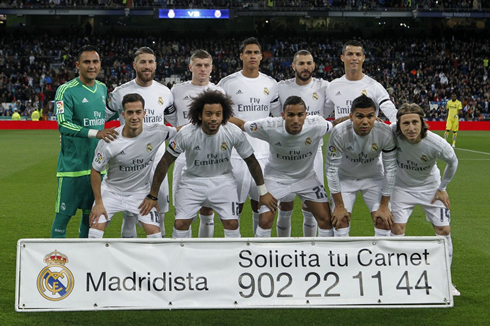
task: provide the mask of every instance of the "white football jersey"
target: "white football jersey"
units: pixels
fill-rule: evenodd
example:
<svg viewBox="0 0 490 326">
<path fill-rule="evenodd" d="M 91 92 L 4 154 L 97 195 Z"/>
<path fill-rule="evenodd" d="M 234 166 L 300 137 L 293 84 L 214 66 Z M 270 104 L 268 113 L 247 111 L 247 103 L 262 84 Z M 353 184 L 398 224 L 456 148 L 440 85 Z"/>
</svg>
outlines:
<svg viewBox="0 0 490 326">
<path fill-rule="evenodd" d="M 297 85 L 295 78 L 294 78 L 278 82 L 279 94 L 279 98 L 281 110 L 281 113 L 286 99 L 291 96 L 300 96 L 305 103 L 308 115 L 319 115 L 326 118 L 325 112 L 326 98 L 326 89 L 329 83 L 329 82 L 319 78 L 312 78 L 311 82 L 306 85 Z"/>
<path fill-rule="evenodd" d="M 92 165 L 94 169 L 100 172 L 107 168 L 107 174 L 102 181 L 110 190 L 119 194 L 130 195 L 134 193 L 148 193 L 151 185 L 150 174 L 157 150 L 164 141 L 171 139 L 177 132 L 175 128 L 157 124 L 145 125 L 141 134 L 133 138 L 127 138 L 123 136 L 123 125 L 115 129 L 119 132 L 119 136 L 113 141 L 107 144 L 104 140 L 100 140 L 95 151 L 95 156 Z"/>
<path fill-rule="evenodd" d="M 233 103 L 234 116 L 245 121 L 250 121 L 268 117 L 271 113 L 274 116 L 281 116 L 281 111 L 278 98 L 278 84 L 273 78 L 262 73 L 256 78 L 250 78 L 246 77 L 239 71 L 222 79 L 218 84 L 226 93 L 232 99 Z M 265 158 L 268 154 L 268 144 L 260 140 L 249 137 L 249 141 L 253 148 L 257 158 Z M 239 156 L 234 152 L 233 155 L 235 159 Z"/>
<path fill-rule="evenodd" d="M 125 122 L 121 112 L 123 112 L 122 101 L 124 96 L 131 93 L 137 93 L 142 96 L 145 101 L 145 110 L 146 114 L 144 120 L 144 124 L 164 124 L 165 115 L 172 114 L 174 110 L 173 105 L 173 96 L 169 89 L 156 81 L 153 81 L 151 85 L 147 87 L 138 86 L 135 79 L 115 88 L 109 95 L 108 107 L 106 109 L 106 122 L 114 113 L 119 113 L 119 119 L 122 126 Z"/>
<path fill-rule="evenodd" d="M 458 164 L 458 160 L 454 151 L 450 144 L 438 135 L 428 131 L 427 136 L 418 143 L 413 145 L 406 141 L 404 137 L 397 136 L 397 163 L 398 167 L 395 186 L 417 191 L 432 190 L 439 188 L 441 181 L 440 171 L 436 164 L 438 159 L 443 161 L 448 165 L 444 174 L 444 182 L 443 189 L 448 184 L 454 175 Z"/>
<path fill-rule="evenodd" d="M 332 129 L 332 124 L 320 116 L 307 116 L 304 123 L 302 130 L 299 134 L 293 135 L 289 134 L 285 128 L 285 121 L 281 118 L 268 118 L 246 122 L 244 128 L 247 133 L 252 137 L 261 139 L 268 142 L 270 146 L 269 158 L 264 169 L 264 177 L 270 179 L 277 181 L 282 181 L 301 180 L 309 177 L 315 174 L 313 166 L 320 142 L 325 134 Z"/>
<path fill-rule="evenodd" d="M 340 192 L 340 180 L 345 179 L 353 179 L 382 178 L 385 174 L 385 168 L 387 172 L 393 172 L 392 179 L 388 180 L 390 188 L 385 190 L 390 194 L 395 180 L 396 162 L 395 156 L 396 152 L 396 147 L 395 138 L 389 126 L 376 120 L 373 128 L 369 134 L 362 137 L 356 134 L 351 120 L 347 120 L 337 125 L 333 130 L 328 141 L 326 157 L 326 170 L 328 185 L 331 193 L 336 193 Z M 383 163 L 378 159 L 383 151 Z"/>
<path fill-rule="evenodd" d="M 241 158 L 249 158 L 253 153 L 253 149 L 241 129 L 230 123 L 221 126 L 216 134 L 210 135 L 205 134 L 200 126 L 194 125 L 187 125 L 182 128 L 174 139 L 169 144 L 167 149 L 169 153 L 176 157 L 185 152 L 186 164 L 186 168 L 183 174 L 183 178 L 188 177 L 201 177 L 205 178 L 219 176 L 229 174 L 232 178 L 232 166 L 230 162 L 232 148 L 235 148 Z"/>
<path fill-rule="evenodd" d="M 377 106 L 377 110 L 376 114 L 379 114 L 379 108 L 392 124 L 396 121 L 397 110 L 390 98 L 389 94 L 383 86 L 372 78 L 366 75 L 361 80 L 355 81 L 348 80 L 345 75 L 332 81 L 326 89 L 326 113 L 330 116 L 333 112 L 335 119 L 350 115 L 351 106 L 354 99 L 363 94 L 371 98 Z"/>
</svg>

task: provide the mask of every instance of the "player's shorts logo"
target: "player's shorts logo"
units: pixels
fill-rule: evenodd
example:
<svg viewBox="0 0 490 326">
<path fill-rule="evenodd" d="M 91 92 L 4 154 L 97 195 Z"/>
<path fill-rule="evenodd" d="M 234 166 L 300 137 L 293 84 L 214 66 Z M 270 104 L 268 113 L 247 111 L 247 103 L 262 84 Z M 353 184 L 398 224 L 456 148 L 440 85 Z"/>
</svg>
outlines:
<svg viewBox="0 0 490 326">
<path fill-rule="evenodd" d="M 228 145 L 224 142 L 223 142 L 220 147 L 220 149 L 224 151 L 228 149 Z"/>
<path fill-rule="evenodd" d="M 153 146 L 150 144 L 152 143 L 148 143 L 146 146 L 146 148 L 147 152 L 151 152 L 153 150 Z"/>
<path fill-rule="evenodd" d="M 61 203 L 60 207 L 62 211 L 65 211 L 66 209 L 66 205 L 63 201 L 63 203 Z"/>
<path fill-rule="evenodd" d="M 427 156 L 425 155 L 423 155 L 422 154 L 421 159 L 423 162 L 427 162 L 429 160 Z"/>
<path fill-rule="evenodd" d="M 64 112 L 64 108 L 63 101 L 56 101 L 56 114 L 63 114 Z"/>
<path fill-rule="evenodd" d="M 371 147 L 372 152 L 373 151 L 377 151 L 379 148 L 377 144 L 378 143 L 373 143 Z"/>
<path fill-rule="evenodd" d="M 312 142 L 311 138 L 309 136 L 305 141 L 305 145 L 307 145 L 307 146 L 311 144 Z"/>
<path fill-rule="evenodd" d="M 159 105 L 163 105 L 164 103 L 164 101 L 162 97 L 159 97 L 158 99 L 158 103 Z"/>
<path fill-rule="evenodd" d="M 256 132 L 258 127 L 256 123 L 252 123 L 251 125 L 250 123 L 249 129 L 250 127 L 250 131 L 254 132 L 255 130 Z"/>
<path fill-rule="evenodd" d="M 44 257 L 44 262 L 48 265 L 42 269 L 37 278 L 37 287 L 40 294 L 46 299 L 52 301 L 57 301 L 62 300 L 69 296 L 74 287 L 74 278 L 72 272 L 64 265 L 69 262 L 67 256 L 55 250 L 55 251 L 48 254 Z"/>
<path fill-rule="evenodd" d="M 270 93 L 270 92 L 267 87 L 264 87 L 264 91 L 263 91 L 265 95 L 269 95 Z"/>
<path fill-rule="evenodd" d="M 318 94 L 315 92 L 314 92 L 312 96 L 314 100 L 318 100 L 319 98 Z"/>
<path fill-rule="evenodd" d="M 335 147 L 332 145 L 331 144 L 328 148 L 329 151 L 333 153 L 335 153 L 337 151 L 336 147 Z"/>
<path fill-rule="evenodd" d="M 176 142 L 175 141 L 171 141 L 169 145 L 173 150 L 175 150 L 177 146 Z"/>
<path fill-rule="evenodd" d="M 95 160 L 96 162 L 100 164 L 102 162 L 103 158 L 102 154 L 98 152 L 96 155 Z"/>
</svg>

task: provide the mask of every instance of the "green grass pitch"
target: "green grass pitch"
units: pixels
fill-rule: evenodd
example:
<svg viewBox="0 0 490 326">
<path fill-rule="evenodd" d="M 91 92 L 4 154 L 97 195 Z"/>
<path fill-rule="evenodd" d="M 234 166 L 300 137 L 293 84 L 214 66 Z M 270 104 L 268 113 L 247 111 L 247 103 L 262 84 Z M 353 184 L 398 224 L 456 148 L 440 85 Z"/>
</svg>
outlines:
<svg viewBox="0 0 490 326">
<path fill-rule="evenodd" d="M 454 308 L 424 309 L 293 309 L 137 311 L 71 312 L 15 313 L 14 306 L 16 246 L 18 238 L 49 238 L 53 218 L 56 189 L 56 166 L 59 147 L 58 131 L 52 130 L 12 130 L 0 130 L 0 227 L 1 231 L 0 250 L 1 263 L 0 268 L 0 325 L 155 325 L 352 325 L 490 325 L 490 243 L 489 239 L 490 233 L 490 132 L 476 131 L 463 131 L 459 133 L 456 152 L 460 160 L 457 174 L 448 188 L 452 206 L 452 234 L 454 246 L 454 255 L 452 273 L 453 281 L 463 295 L 455 298 Z M 367 210 L 359 199 L 353 213 L 352 236 L 373 236 L 373 228 Z M 432 228 L 426 221 L 421 210 L 417 209 L 410 220 L 406 235 L 434 235 Z M 252 237 L 250 209 L 248 205 L 242 218 L 242 236 Z M 293 237 L 302 234 L 302 218 L 296 206 L 292 221 Z M 119 237 L 121 219 L 119 214 L 106 232 L 106 237 Z M 69 224 L 68 237 L 76 237 L 81 212 Z M 172 231 L 173 211 L 167 214 L 166 224 L 167 234 Z M 217 221 L 215 236 L 223 236 L 222 224 Z M 196 237 L 198 225 L 193 224 L 193 232 Z M 139 236 L 143 237 L 143 231 L 139 228 Z"/>
</svg>

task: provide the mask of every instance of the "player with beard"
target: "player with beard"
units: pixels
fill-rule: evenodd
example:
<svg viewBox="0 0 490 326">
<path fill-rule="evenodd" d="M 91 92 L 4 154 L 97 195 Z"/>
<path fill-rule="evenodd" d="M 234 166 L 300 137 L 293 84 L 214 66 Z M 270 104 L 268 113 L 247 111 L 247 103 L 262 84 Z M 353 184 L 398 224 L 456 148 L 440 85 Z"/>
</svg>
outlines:
<svg viewBox="0 0 490 326">
<path fill-rule="evenodd" d="M 306 50 L 300 50 L 294 54 L 292 68 L 295 73 L 295 77 L 278 83 L 280 106 L 283 108 L 285 100 L 291 96 L 299 96 L 305 103 L 308 116 L 317 116 L 326 117 L 324 111 L 326 99 L 325 93 L 328 82 L 319 78 L 313 78 L 313 74 L 316 66 L 313 58 L 310 52 Z M 287 202 L 281 201 L 278 212 L 278 218 L 276 226 L 278 237 L 289 237 L 291 234 L 291 218 L 294 205 L 294 201 Z M 306 205 L 303 203 L 302 210 L 304 218 L 303 229 L 303 235 L 311 237 L 317 235 L 317 221 Z M 315 157 L 314 166 L 315 172 L 323 187 L 324 176 L 322 146 L 323 148 L 323 140 L 321 140 Z"/>
<path fill-rule="evenodd" d="M 145 111 L 144 124 L 165 124 L 165 115 L 173 113 L 173 97 L 170 90 L 165 86 L 154 80 L 157 65 L 154 51 L 148 47 L 141 47 L 135 52 L 134 56 L 133 67 L 136 72 L 136 78 L 118 87 L 110 94 L 108 106 L 106 110 L 106 120 L 110 120 L 116 113 L 120 115 L 120 119 L 122 126 L 124 123 L 122 101 L 123 97 L 127 94 L 134 93 L 140 94 L 145 100 Z M 164 217 L 165 213 L 169 210 L 169 193 L 168 180 L 164 179 L 158 196 L 159 200 L 158 203 L 160 218 L 160 229 L 163 237 L 165 236 Z M 136 238 L 136 227 L 137 220 L 135 215 L 128 212 L 123 212 L 123 221 L 121 233 L 123 238 Z M 155 159 L 155 164 L 153 167 L 151 177 L 152 178 L 156 165 L 163 155 L 165 151 L 165 143 L 158 150 Z"/>
</svg>

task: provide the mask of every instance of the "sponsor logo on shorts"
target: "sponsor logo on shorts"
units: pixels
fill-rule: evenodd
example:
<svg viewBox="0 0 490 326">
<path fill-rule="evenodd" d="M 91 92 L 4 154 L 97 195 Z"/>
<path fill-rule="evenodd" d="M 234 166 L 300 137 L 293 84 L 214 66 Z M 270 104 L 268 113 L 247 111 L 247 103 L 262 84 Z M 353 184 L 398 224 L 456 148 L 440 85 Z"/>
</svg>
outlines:
<svg viewBox="0 0 490 326">
<path fill-rule="evenodd" d="M 427 156 L 425 155 L 423 155 L 422 154 L 421 159 L 423 162 L 427 162 L 429 160 Z"/>
<path fill-rule="evenodd" d="M 270 93 L 270 92 L 267 87 L 266 88 L 265 86 L 263 91 L 265 95 L 269 95 Z"/>
<path fill-rule="evenodd" d="M 163 105 L 164 103 L 164 101 L 162 97 L 159 97 L 158 99 L 158 103 L 159 105 Z"/>
<path fill-rule="evenodd" d="M 146 148 L 147 152 L 151 152 L 153 150 L 153 146 L 150 144 L 152 143 L 148 143 L 146 146 Z"/>
<path fill-rule="evenodd" d="M 64 299 L 70 295 L 74 287 L 74 278 L 72 273 L 65 265 L 69 262 L 67 256 L 56 250 L 45 256 L 43 261 L 48 265 L 42 269 L 37 278 L 37 288 L 40 294 L 46 299 L 52 301 L 59 301 Z"/>
<path fill-rule="evenodd" d="M 319 98 L 318 94 L 316 92 L 315 91 L 312 96 L 312 97 L 314 100 L 318 100 Z"/>
<path fill-rule="evenodd" d="M 223 151 L 228 149 L 228 145 L 224 142 L 223 142 L 220 147 L 221 151 L 222 149 Z"/>
<path fill-rule="evenodd" d="M 373 151 L 377 151 L 379 148 L 377 144 L 378 143 L 373 143 L 371 147 L 372 152 Z"/>
<path fill-rule="evenodd" d="M 255 132 L 253 131 L 257 131 L 258 128 L 256 123 L 251 123 L 249 129 L 250 127 L 250 131 Z"/>
<path fill-rule="evenodd" d="M 305 141 L 305 145 L 307 145 L 307 146 L 311 144 L 312 142 L 311 138 L 309 136 Z"/>
<path fill-rule="evenodd" d="M 64 106 L 63 101 L 56 101 L 56 114 L 63 114 L 64 112 Z"/>
</svg>

